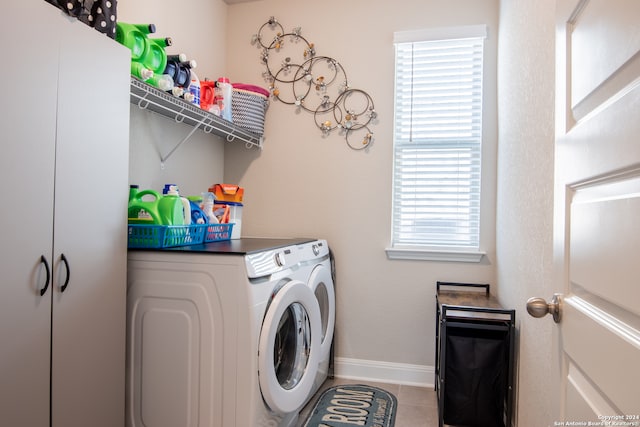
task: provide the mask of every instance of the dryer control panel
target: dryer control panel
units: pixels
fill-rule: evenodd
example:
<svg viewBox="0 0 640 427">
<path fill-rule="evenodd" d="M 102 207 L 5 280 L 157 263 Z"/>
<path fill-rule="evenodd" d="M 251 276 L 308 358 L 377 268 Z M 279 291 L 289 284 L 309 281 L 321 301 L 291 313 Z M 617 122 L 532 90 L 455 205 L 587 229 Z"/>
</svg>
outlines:
<svg viewBox="0 0 640 427">
<path fill-rule="evenodd" d="M 317 240 L 311 242 L 265 250 L 260 252 L 253 253 L 245 255 L 245 261 L 248 277 L 252 279 L 267 276 L 284 270 L 291 269 L 298 265 L 310 263 L 329 256 L 329 249 L 326 240 Z"/>
</svg>

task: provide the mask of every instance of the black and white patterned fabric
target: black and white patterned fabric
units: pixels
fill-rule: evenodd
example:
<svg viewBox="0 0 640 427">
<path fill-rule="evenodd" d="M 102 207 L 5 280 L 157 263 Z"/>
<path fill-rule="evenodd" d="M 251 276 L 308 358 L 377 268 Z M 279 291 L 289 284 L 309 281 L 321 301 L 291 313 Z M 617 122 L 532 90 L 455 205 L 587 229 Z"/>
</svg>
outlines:
<svg viewBox="0 0 640 427">
<path fill-rule="evenodd" d="M 78 18 L 79 20 L 112 38 L 115 38 L 117 15 L 117 0 L 44 0 L 47 2 L 59 8 L 69 15 Z"/>
</svg>

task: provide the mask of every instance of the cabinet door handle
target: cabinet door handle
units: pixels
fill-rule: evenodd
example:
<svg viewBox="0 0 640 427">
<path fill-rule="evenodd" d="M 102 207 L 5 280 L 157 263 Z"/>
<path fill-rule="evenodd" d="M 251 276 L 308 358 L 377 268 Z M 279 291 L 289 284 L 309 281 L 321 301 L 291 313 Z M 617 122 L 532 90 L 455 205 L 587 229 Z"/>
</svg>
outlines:
<svg viewBox="0 0 640 427">
<path fill-rule="evenodd" d="M 41 263 L 44 264 L 46 273 L 46 279 L 44 287 L 40 290 L 40 296 L 43 296 L 46 292 L 48 288 L 50 281 L 51 277 L 49 265 L 44 255 L 41 255 Z"/>
<path fill-rule="evenodd" d="M 70 277 L 70 269 L 68 261 L 65 255 L 61 253 L 61 259 L 65 266 L 66 270 L 66 278 L 64 283 L 61 287 L 61 292 L 65 291 L 69 283 Z"/>
</svg>

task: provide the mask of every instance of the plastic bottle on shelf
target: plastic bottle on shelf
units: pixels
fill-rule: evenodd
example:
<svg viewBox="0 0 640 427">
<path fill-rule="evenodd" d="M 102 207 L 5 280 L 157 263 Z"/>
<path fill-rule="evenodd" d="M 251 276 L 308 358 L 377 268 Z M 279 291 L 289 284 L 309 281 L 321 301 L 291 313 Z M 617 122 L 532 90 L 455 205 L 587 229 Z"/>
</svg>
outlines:
<svg viewBox="0 0 640 427">
<path fill-rule="evenodd" d="M 156 74 L 163 74 L 166 67 L 167 61 L 165 47 L 172 45 L 172 39 L 168 37 L 166 38 L 149 38 L 148 40 L 147 47 L 141 59 L 142 63 Z"/>
<path fill-rule="evenodd" d="M 221 117 L 231 122 L 232 120 L 232 109 L 231 104 L 232 90 L 232 86 L 228 78 L 224 77 L 220 77 L 218 80 L 217 85 L 220 90 L 220 93 L 222 97 L 222 102 L 218 104 L 220 108 L 221 112 Z"/>
<path fill-rule="evenodd" d="M 146 81 L 153 77 L 154 74 L 153 71 L 145 67 L 141 62 L 135 61 L 131 61 L 131 74 L 143 81 Z"/>
<path fill-rule="evenodd" d="M 147 80 L 147 83 L 163 91 L 171 91 L 174 86 L 173 79 L 167 74 L 155 74 Z"/>
<path fill-rule="evenodd" d="M 197 67 L 197 62 L 194 60 L 186 61 L 186 54 L 181 54 L 177 55 L 167 55 L 167 64 L 165 68 L 164 73 L 169 75 L 173 78 L 175 86 L 181 87 L 186 90 L 189 86 L 191 81 L 191 70 Z"/>
<path fill-rule="evenodd" d="M 203 110 L 208 111 L 219 116 L 220 112 L 219 108 L 216 102 L 216 82 L 209 80 L 205 78 L 205 80 L 200 82 L 201 87 L 200 94 L 201 99 L 200 106 Z"/>
<path fill-rule="evenodd" d="M 193 100 L 190 102 L 200 108 L 200 81 L 197 76 L 195 72 L 191 69 L 191 75 L 190 84 L 188 90 L 193 96 Z"/>
<path fill-rule="evenodd" d="M 147 35 L 151 33 L 155 33 L 156 29 L 155 24 L 132 24 L 121 22 L 117 22 L 116 27 L 116 34 L 115 38 L 117 42 L 127 47 L 131 50 L 131 58 L 134 62 L 140 60 L 145 52 L 145 50 L 147 43 Z"/>
<path fill-rule="evenodd" d="M 170 61 L 181 62 L 185 62 L 187 59 L 187 57 L 185 53 L 180 53 L 178 54 L 167 54 L 167 60 Z"/>
</svg>

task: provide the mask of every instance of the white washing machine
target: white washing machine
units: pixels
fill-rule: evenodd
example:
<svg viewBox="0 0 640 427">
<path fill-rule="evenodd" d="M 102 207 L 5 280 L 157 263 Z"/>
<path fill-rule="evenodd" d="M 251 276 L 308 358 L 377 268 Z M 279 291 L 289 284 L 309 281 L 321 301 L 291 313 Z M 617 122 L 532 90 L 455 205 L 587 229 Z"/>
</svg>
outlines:
<svg viewBox="0 0 640 427">
<path fill-rule="evenodd" d="M 127 367 L 127 426 L 168 427 L 228 427 L 289 426 L 296 422 L 298 412 L 307 402 L 327 376 L 333 332 L 335 307 L 328 246 L 324 240 L 302 239 L 243 239 L 159 251 L 139 250 L 129 252 L 127 328 L 128 332 Z"/>
</svg>

